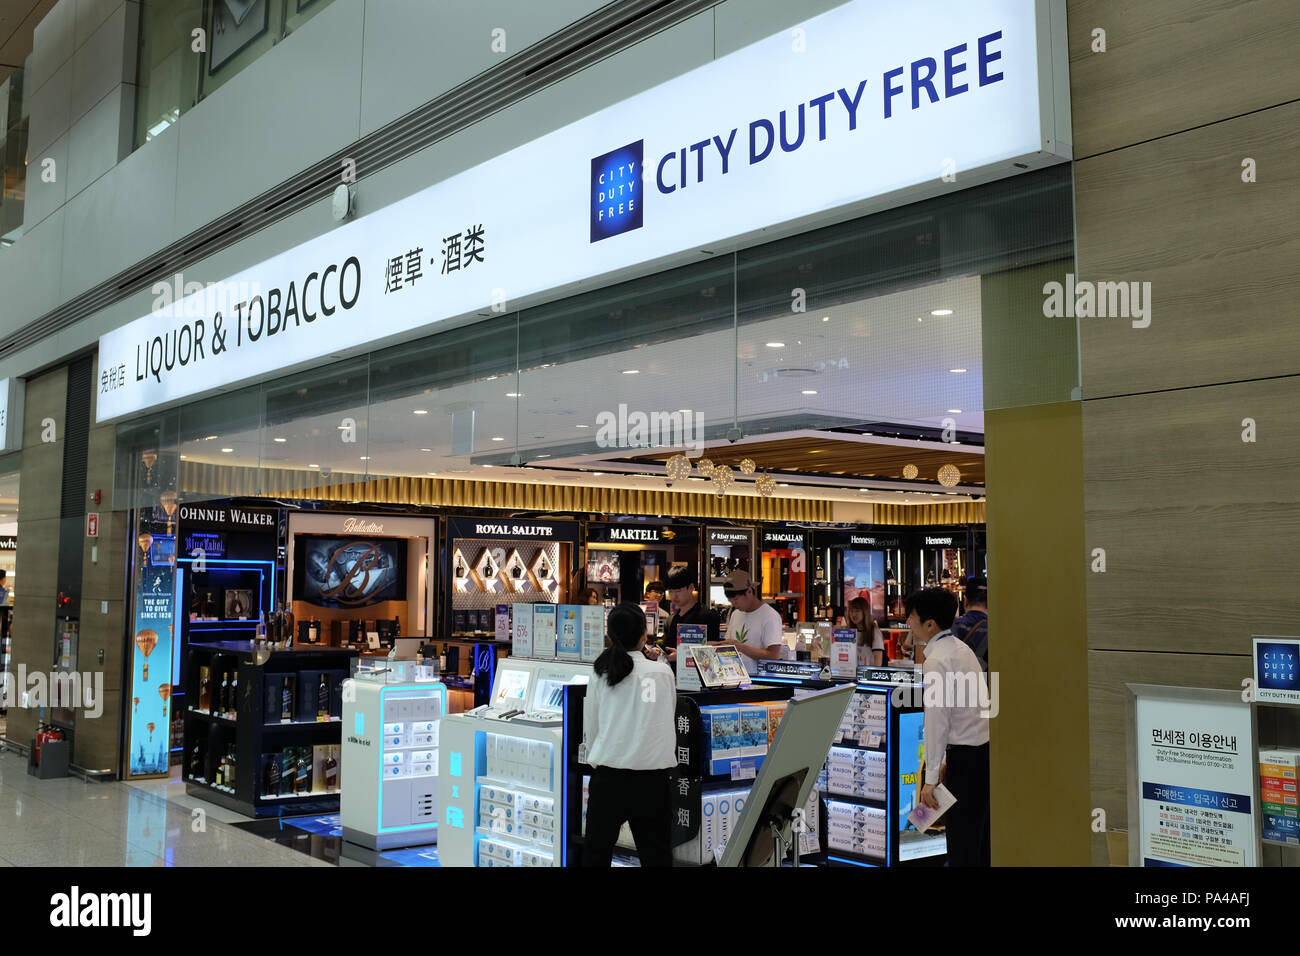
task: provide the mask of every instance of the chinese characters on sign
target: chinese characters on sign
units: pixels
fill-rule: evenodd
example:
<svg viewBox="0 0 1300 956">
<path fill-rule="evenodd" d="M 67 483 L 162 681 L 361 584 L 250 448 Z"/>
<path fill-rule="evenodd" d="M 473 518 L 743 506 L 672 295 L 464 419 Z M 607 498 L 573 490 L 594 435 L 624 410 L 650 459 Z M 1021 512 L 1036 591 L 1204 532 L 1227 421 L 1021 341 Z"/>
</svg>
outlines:
<svg viewBox="0 0 1300 956">
<path fill-rule="evenodd" d="M 485 230 L 482 224 L 469 226 L 463 233 L 457 233 L 441 238 L 441 258 L 435 256 L 428 259 L 429 265 L 440 265 L 439 274 L 444 275 L 468 269 L 472 264 L 485 262 Z M 384 271 L 385 281 L 384 294 L 401 291 L 412 286 L 423 277 L 424 247 L 417 247 L 404 253 L 386 259 Z"/>
</svg>

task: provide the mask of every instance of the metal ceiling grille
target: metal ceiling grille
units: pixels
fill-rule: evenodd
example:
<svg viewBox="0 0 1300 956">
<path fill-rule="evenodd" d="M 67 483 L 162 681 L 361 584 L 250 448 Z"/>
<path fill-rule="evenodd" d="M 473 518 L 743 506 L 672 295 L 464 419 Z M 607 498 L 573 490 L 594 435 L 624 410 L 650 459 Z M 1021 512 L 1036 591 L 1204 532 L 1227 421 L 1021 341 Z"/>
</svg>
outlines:
<svg viewBox="0 0 1300 956">
<path fill-rule="evenodd" d="M 338 185 L 342 159 L 350 156 L 368 175 L 403 159 L 627 47 L 715 6 L 720 0 L 617 0 L 492 68 L 321 161 L 64 304 L 0 340 L 0 358 L 7 357 L 123 299 L 325 197 Z"/>
</svg>

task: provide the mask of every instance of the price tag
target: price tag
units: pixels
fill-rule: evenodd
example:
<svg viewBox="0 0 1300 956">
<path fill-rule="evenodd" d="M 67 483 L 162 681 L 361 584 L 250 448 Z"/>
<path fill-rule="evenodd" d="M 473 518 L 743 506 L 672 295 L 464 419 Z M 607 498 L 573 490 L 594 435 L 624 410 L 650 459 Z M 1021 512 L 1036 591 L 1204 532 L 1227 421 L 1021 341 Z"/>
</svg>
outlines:
<svg viewBox="0 0 1300 956">
<path fill-rule="evenodd" d="M 733 760 L 731 763 L 731 778 L 733 781 L 749 779 L 755 779 L 757 771 L 756 762 L 752 757 L 740 760 Z"/>
</svg>

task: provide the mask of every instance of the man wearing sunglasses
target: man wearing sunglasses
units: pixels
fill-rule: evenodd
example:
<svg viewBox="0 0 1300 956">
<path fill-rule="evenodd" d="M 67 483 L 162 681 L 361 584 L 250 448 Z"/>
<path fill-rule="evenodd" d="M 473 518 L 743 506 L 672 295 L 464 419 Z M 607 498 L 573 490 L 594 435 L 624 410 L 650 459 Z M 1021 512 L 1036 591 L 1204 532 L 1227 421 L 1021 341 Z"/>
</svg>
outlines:
<svg viewBox="0 0 1300 956">
<path fill-rule="evenodd" d="M 767 659 L 780 659 L 783 643 L 783 623 L 779 613 L 771 606 L 763 603 L 757 594 L 756 585 L 748 572 L 737 570 L 729 574 L 724 585 L 724 593 L 733 607 L 727 626 L 726 637 L 720 644 L 735 646 L 750 674 L 757 674 L 757 661 Z"/>
</svg>

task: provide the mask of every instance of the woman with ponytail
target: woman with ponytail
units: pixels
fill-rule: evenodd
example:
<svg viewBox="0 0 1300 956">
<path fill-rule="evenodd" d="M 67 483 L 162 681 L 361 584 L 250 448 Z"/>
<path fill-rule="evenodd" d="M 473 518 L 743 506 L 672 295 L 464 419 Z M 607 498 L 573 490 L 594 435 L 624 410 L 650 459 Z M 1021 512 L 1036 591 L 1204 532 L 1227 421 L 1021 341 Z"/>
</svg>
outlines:
<svg viewBox="0 0 1300 956">
<path fill-rule="evenodd" d="M 641 651 L 646 639 L 646 615 L 637 604 L 622 603 L 611 610 L 607 619 L 608 648 L 594 662 L 595 678 L 589 683 L 584 703 L 584 739 L 587 749 L 587 762 L 593 769 L 589 790 L 583 861 L 586 866 L 609 867 L 622 823 L 628 822 L 642 866 L 671 866 L 672 777 L 676 766 L 674 719 L 676 703 L 674 676 L 666 664 L 648 659 Z"/>
</svg>

